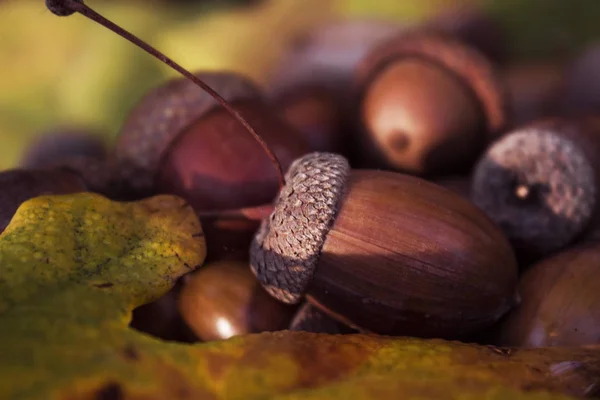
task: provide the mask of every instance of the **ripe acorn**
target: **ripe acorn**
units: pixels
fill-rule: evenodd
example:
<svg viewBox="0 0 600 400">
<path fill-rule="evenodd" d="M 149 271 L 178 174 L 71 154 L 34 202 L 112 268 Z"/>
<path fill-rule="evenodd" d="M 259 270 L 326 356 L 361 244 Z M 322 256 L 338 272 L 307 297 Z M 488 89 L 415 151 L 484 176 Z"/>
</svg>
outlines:
<svg viewBox="0 0 600 400">
<path fill-rule="evenodd" d="M 600 64 L 600 42 L 591 45 L 579 54 L 577 58 L 573 60 L 567 68 L 565 72 L 563 93 L 561 93 L 561 104 L 563 112 L 570 114 L 598 114 L 600 111 L 600 76 L 599 72 Z"/>
<path fill-rule="evenodd" d="M 306 301 L 298 310 L 290 325 L 289 330 L 294 331 L 300 331 L 316 333 L 339 334 L 356 333 L 357 331 L 337 321 L 310 303 Z"/>
<path fill-rule="evenodd" d="M 521 304 L 508 315 L 499 328 L 498 340 L 499 344 L 510 346 L 537 347 L 558 346 L 578 346 L 600 344 L 600 293 L 597 286 L 600 281 L 600 245 L 596 243 L 571 248 L 541 261 L 529 268 L 523 275 L 519 284 L 522 300 Z"/>
<path fill-rule="evenodd" d="M 473 4 L 461 4 L 445 9 L 425 24 L 427 29 L 436 30 L 452 35 L 467 44 L 475 48 L 496 64 L 504 64 L 508 58 L 508 42 L 506 33 L 503 26 L 489 13 L 484 9 Z"/>
<path fill-rule="evenodd" d="M 155 192 L 175 194 L 187 200 L 196 211 L 230 209 L 260 205 L 272 201 L 277 192 L 277 173 L 258 142 L 246 131 L 246 127 L 230 115 L 229 111 L 218 106 L 214 99 L 201 90 L 190 80 L 181 78 L 172 80 L 148 93 L 129 116 L 122 129 L 116 144 L 116 164 L 123 186 L 133 188 L 139 195 Z M 284 169 L 297 157 L 308 151 L 308 146 L 298 133 L 282 119 L 262 97 L 254 83 L 237 74 L 224 72 L 204 72 L 196 74 L 224 97 L 261 135 L 280 161 Z"/>
<path fill-rule="evenodd" d="M 505 125 L 507 120 L 505 90 L 491 63 L 475 50 L 444 34 L 414 31 L 397 36 L 374 48 L 365 58 L 356 71 L 356 83 L 359 100 L 357 114 L 364 131 L 361 137 L 365 144 L 364 166 L 387 167 L 419 175 L 450 174 L 468 168 L 488 141 L 496 135 Z"/>
<path fill-rule="evenodd" d="M 545 62 L 532 62 L 513 65 L 504 70 L 504 79 L 506 83 L 509 97 L 511 125 L 516 127 L 543 118 L 559 115 L 559 105 L 563 86 L 564 68 L 562 64 L 557 62 L 543 61 Z"/>
<path fill-rule="evenodd" d="M 68 194 L 88 191 L 81 177 L 73 172 L 61 169 L 43 170 L 38 170 L 12 169 L 0 173 L 0 233 L 3 232 L 12 219 L 19 206 L 24 202 L 33 198 L 45 195 L 51 195 Z"/>
<path fill-rule="evenodd" d="M 280 94 L 274 100 L 284 117 L 307 141 L 311 151 L 336 152 L 343 152 L 348 138 L 344 138 L 342 126 L 343 108 L 341 101 L 333 91 L 321 86 L 302 86 L 291 88 Z"/>
<path fill-rule="evenodd" d="M 116 194 L 112 192 L 108 149 L 101 137 L 101 133 L 88 127 L 78 126 L 59 126 L 43 133 L 30 144 L 22 156 L 20 164 L 22 168 L 28 169 L 57 168 L 68 169 L 80 175 L 89 191 L 100 193 L 112 198 L 119 198 Z"/>
<path fill-rule="evenodd" d="M 295 307 L 281 303 L 267 294 L 255 278 L 249 268 L 247 261 L 231 259 L 226 259 L 207 264 L 192 274 L 185 282 L 179 298 L 179 309 L 184 320 L 195 334 L 204 341 L 223 339 L 243 334 L 286 329 L 295 311 Z"/>
<path fill-rule="evenodd" d="M 287 174 L 287 184 L 280 193 L 271 216 L 262 223 L 251 247 L 251 268 L 267 291 L 276 298 L 287 303 L 298 303 L 306 294 L 311 303 L 348 325 L 381 334 L 410 335 L 428 337 L 459 337 L 492 325 L 516 302 L 517 266 L 513 252 L 502 232 L 477 208 L 454 193 L 421 179 L 393 172 L 362 170 L 351 170 L 345 157 L 330 153 L 312 153 L 294 161 Z"/>
<path fill-rule="evenodd" d="M 529 261 L 534 260 L 559 249 L 574 241 L 590 222 L 597 207 L 598 185 L 598 164 L 600 160 L 600 120 L 588 119 L 550 119 L 533 123 L 508 133 L 490 146 L 474 169 L 472 185 L 472 201 L 502 228 L 517 250 L 520 256 Z"/>
</svg>

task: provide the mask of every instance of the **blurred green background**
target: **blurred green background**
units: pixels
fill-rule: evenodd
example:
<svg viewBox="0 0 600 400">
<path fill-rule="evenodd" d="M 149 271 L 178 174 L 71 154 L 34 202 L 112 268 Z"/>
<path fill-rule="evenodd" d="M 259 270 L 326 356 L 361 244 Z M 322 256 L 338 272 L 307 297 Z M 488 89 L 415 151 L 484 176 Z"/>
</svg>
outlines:
<svg viewBox="0 0 600 400">
<path fill-rule="evenodd" d="M 42 0 L 0 0 L 0 169 L 13 167 L 31 138 L 56 125 L 74 123 L 89 125 L 105 131 L 108 139 L 114 138 L 126 114 L 147 90 L 175 74 L 155 60 L 116 35 L 77 15 L 67 18 L 58 18 L 47 11 Z M 298 34 L 330 19 L 342 17 L 376 17 L 412 23 L 423 20 L 458 2 L 467 3 L 472 0 L 274 0 L 254 1 L 252 5 L 240 5 L 244 1 L 226 0 L 200 1 L 183 4 L 174 1 L 108 0 L 88 0 L 87 4 L 157 47 L 190 69 L 232 69 L 249 75 L 260 83 L 265 83 L 267 77 Z M 478 0 L 505 28 L 509 34 L 511 55 L 516 59 L 532 59 L 548 57 L 567 57 L 600 37 L 600 25 L 596 22 L 600 11 L 600 0 Z"/>
</svg>

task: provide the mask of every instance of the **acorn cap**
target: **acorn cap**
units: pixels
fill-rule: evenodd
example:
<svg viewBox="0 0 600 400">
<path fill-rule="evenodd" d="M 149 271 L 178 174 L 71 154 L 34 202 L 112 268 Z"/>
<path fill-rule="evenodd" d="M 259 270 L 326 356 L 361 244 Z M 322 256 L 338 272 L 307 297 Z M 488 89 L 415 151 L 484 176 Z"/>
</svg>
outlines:
<svg viewBox="0 0 600 400">
<path fill-rule="evenodd" d="M 250 252 L 252 270 L 265 289 L 273 296 L 283 302 L 292 304 L 300 301 L 306 291 L 307 287 L 313 276 L 324 241 L 336 217 L 350 171 L 349 162 L 342 156 L 331 153 L 311 153 L 294 161 L 286 175 L 286 185 L 281 191 L 275 203 L 275 209 L 268 219 L 264 220 L 251 245 Z"/>
<path fill-rule="evenodd" d="M 356 71 L 355 78 L 361 91 L 365 90 L 378 73 L 390 64 L 404 58 L 422 59 L 443 68 L 464 82 L 465 86 L 475 97 L 479 103 L 482 111 L 487 133 L 493 138 L 506 124 L 508 106 L 506 93 L 499 76 L 490 62 L 476 50 L 466 45 L 446 34 L 438 32 L 426 32 L 414 30 L 402 34 L 380 44 L 366 56 Z"/>
<path fill-rule="evenodd" d="M 116 171 L 119 175 L 118 179 L 136 191 L 147 192 L 153 185 L 153 180 L 163 154 L 176 137 L 194 121 L 201 117 L 219 104 L 212 97 L 186 77 L 171 80 L 149 92 L 129 115 L 117 140 L 115 151 L 116 163 Z M 259 89 L 250 79 L 231 72 L 200 72 L 194 73 L 230 103 L 251 99 L 261 98 Z"/>
<path fill-rule="evenodd" d="M 559 248 L 571 242 L 585 227 L 590 220 L 596 205 L 596 173 L 584 150 L 567 134 L 558 134 L 551 124 L 535 124 L 509 134 L 494 143 L 475 167 L 472 184 L 472 201 L 487 213 L 504 231 L 516 246 L 526 251 L 533 250 L 538 256 Z"/>
</svg>

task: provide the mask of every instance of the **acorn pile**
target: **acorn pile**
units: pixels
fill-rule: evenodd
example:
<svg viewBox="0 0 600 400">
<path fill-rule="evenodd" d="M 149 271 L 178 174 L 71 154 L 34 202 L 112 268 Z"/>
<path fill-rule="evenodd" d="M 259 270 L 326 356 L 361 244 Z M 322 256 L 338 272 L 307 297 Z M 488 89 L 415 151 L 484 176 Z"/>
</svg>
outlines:
<svg viewBox="0 0 600 400">
<path fill-rule="evenodd" d="M 597 84 L 598 46 L 572 59 L 541 60 L 524 64 L 512 64 L 502 28 L 481 10 L 470 8 L 439 16 L 420 25 L 408 27 L 380 21 L 340 21 L 318 28 L 296 41 L 267 88 L 261 88 L 248 78 L 233 72 L 194 71 L 194 75 L 215 90 L 238 114 L 238 118 L 188 78 L 175 78 L 150 91 L 129 114 L 113 147 L 108 147 L 84 128 L 65 127 L 48 133 L 24 155 L 21 169 L 0 173 L 0 230 L 23 200 L 43 194 L 93 191 L 118 200 L 129 201 L 164 193 L 180 195 L 196 210 L 205 232 L 208 249 L 207 264 L 187 276 L 165 298 L 136 310 L 131 326 L 171 340 L 215 340 L 248 333 L 287 329 L 340 334 L 356 332 L 452 339 L 498 345 L 523 346 L 587 345 L 600 343 L 600 292 L 595 287 L 600 276 L 600 88 Z M 52 11 L 63 16 L 84 7 L 82 1 L 46 1 Z M 239 115 L 262 137 L 263 145 L 248 133 Z"/>
</svg>

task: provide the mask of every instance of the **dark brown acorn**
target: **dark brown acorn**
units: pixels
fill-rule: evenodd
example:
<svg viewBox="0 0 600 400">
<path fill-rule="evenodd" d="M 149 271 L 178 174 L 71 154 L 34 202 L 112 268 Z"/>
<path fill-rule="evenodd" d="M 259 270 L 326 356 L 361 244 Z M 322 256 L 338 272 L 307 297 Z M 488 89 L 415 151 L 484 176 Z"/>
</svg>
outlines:
<svg viewBox="0 0 600 400">
<path fill-rule="evenodd" d="M 211 340 L 226 339 L 230 337 L 250 333 L 256 333 L 266 331 L 274 331 L 287 328 L 296 308 L 292 306 L 284 304 L 269 296 L 260 285 L 251 272 L 247 261 L 228 259 L 207 264 L 203 266 L 186 280 L 179 298 L 179 309 L 184 320 L 195 334 L 201 339 L 206 341 Z"/>
<path fill-rule="evenodd" d="M 302 86 L 291 88 L 280 94 L 274 100 L 286 120 L 302 134 L 308 143 L 311 151 L 343 152 L 349 139 L 344 134 L 342 127 L 343 113 L 341 101 L 332 90 L 314 85 L 316 86 Z"/>
<path fill-rule="evenodd" d="M 519 284 L 522 300 L 519 306 L 510 313 L 499 328 L 499 344 L 510 346 L 537 347 L 560 346 L 578 346 L 600 344 L 600 292 L 597 287 L 600 280 L 600 246 L 596 243 L 572 248 L 552 256 L 534 265 L 524 273 Z"/>
<path fill-rule="evenodd" d="M 262 224 L 251 246 L 251 267 L 266 290 L 277 299 L 289 303 L 298 303 L 306 294 L 310 302 L 346 324 L 382 334 L 409 335 L 432 337 L 459 337 L 490 326 L 515 304 L 518 267 L 513 252 L 502 232 L 479 210 L 460 196 L 422 179 L 392 172 L 361 170 L 351 170 L 345 157 L 330 153 L 313 153 L 296 160 L 287 173 L 287 184 L 280 193 L 273 213 Z"/>
<path fill-rule="evenodd" d="M 579 54 L 566 69 L 564 81 L 564 90 L 561 94 L 561 100 L 562 111 L 569 114 L 600 114 L 600 42 L 591 45 Z"/>
<path fill-rule="evenodd" d="M 503 229 L 521 256 L 529 260 L 534 260 L 559 249 L 574 241 L 590 222 L 597 207 L 599 162 L 600 158 L 600 120 L 591 119 L 551 119 L 530 124 L 510 132 L 491 145 L 474 169 L 472 185 L 472 201 Z"/>
<path fill-rule="evenodd" d="M 359 332 L 345 325 L 331 317 L 307 301 L 299 308 L 290 325 L 289 330 L 294 331 L 300 331 L 316 333 L 339 334 L 355 333 Z"/>
<path fill-rule="evenodd" d="M 258 142 L 246 131 L 246 127 L 230 115 L 230 111 L 219 107 L 213 98 L 201 90 L 190 80 L 181 78 L 172 80 L 148 93 L 131 113 L 124 125 L 116 144 L 116 165 L 125 187 L 130 187 L 140 194 L 155 192 L 175 194 L 187 200 L 197 211 L 230 209 L 260 205 L 272 201 L 277 192 L 277 172 Z M 308 146 L 298 133 L 281 118 L 261 95 L 255 84 L 240 75 L 224 72 L 203 72 L 196 75 L 222 95 L 251 126 L 255 128 L 280 161 L 284 169 L 297 157 L 308 151 Z"/>
<path fill-rule="evenodd" d="M 503 64 L 507 62 L 508 58 L 508 42 L 506 33 L 502 24 L 483 8 L 472 4 L 461 4 L 445 9 L 429 21 L 425 23 L 426 29 L 437 30 L 455 36 L 460 40 L 478 50 L 489 59 L 497 64 Z"/>
<path fill-rule="evenodd" d="M 491 63 L 475 50 L 449 36 L 437 33 L 415 31 L 400 35 L 379 45 L 367 55 L 357 70 L 356 79 L 359 101 L 357 113 L 360 117 L 364 132 L 362 136 L 366 147 L 364 152 L 365 166 L 387 167 L 419 175 L 449 174 L 467 169 L 476 158 L 487 142 L 505 126 L 507 119 L 505 89 Z"/>
<path fill-rule="evenodd" d="M 85 184 L 79 175 L 69 171 L 61 169 L 44 170 L 36 170 L 15 169 L 0 172 L 0 233 L 3 232 L 12 219 L 19 206 L 24 202 L 33 198 L 45 195 L 51 195 L 68 194 L 87 191 Z"/>
<path fill-rule="evenodd" d="M 73 157 L 88 157 L 101 160 L 107 157 L 108 151 L 101 133 L 87 127 L 77 126 L 60 126 L 43 132 L 31 142 L 21 158 L 20 165 L 23 168 L 47 168 L 63 162 Z"/>
<path fill-rule="evenodd" d="M 517 64 L 510 66 L 504 70 L 504 79 L 506 83 L 509 97 L 511 125 L 517 127 L 544 118 L 559 115 L 559 105 L 562 92 L 564 72 L 564 67 L 561 63 L 545 61 L 543 62 L 533 62 Z"/>
</svg>

